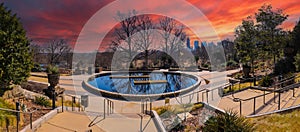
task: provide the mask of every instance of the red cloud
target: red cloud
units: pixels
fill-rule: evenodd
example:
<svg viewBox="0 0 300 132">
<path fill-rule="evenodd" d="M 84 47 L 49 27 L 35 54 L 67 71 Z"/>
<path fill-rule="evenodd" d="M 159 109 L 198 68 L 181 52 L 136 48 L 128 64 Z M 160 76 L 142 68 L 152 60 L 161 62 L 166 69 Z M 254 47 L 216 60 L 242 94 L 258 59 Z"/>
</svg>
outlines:
<svg viewBox="0 0 300 132">
<path fill-rule="evenodd" d="M 12 0 L 10 1 L 5 1 L 5 5 L 16 13 L 20 18 L 27 32 L 28 37 L 33 40 L 33 42 L 42 44 L 54 39 L 64 38 L 68 40 L 71 45 L 74 45 L 81 29 L 91 16 L 103 7 L 113 1 L 109 0 L 102 1 L 94 0 L 87 1 L 77 0 L 47 1 L 32 0 L 32 4 L 26 4 L 25 1 Z M 222 39 L 227 38 L 233 38 L 234 29 L 240 24 L 243 19 L 250 15 L 253 15 L 264 3 L 268 4 L 272 4 L 275 9 L 278 8 L 283 9 L 286 14 L 289 14 L 289 19 L 282 26 L 287 29 L 292 29 L 297 21 L 299 20 L 300 14 L 300 5 L 298 0 L 290 0 L 282 2 L 282 0 L 230 0 L 223 0 L 221 1 L 217 0 L 213 1 L 203 0 L 186 0 L 201 10 L 211 23 L 211 24 Z M 202 23 L 202 18 L 193 18 L 193 16 L 186 16 L 191 18 L 189 24 L 195 26 Z M 185 11 L 178 10 L 175 9 L 170 11 L 178 13 L 185 13 Z M 95 29 L 95 33 L 101 31 L 101 29 Z M 154 4 L 149 3 L 149 5 L 153 5 L 153 7 L 148 8 L 155 8 Z M 165 0 L 160 3 L 157 4 L 164 4 Z"/>
</svg>

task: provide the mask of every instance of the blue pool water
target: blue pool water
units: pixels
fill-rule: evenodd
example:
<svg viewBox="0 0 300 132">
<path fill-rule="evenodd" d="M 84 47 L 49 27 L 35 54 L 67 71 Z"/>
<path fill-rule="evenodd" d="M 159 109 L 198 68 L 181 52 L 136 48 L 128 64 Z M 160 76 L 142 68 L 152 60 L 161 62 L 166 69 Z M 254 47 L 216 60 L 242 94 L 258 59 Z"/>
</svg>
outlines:
<svg viewBox="0 0 300 132">
<path fill-rule="evenodd" d="M 183 74 L 175 73 L 160 72 L 148 73 L 137 72 L 131 73 L 132 72 L 128 73 L 114 73 L 102 75 L 99 76 L 94 78 L 93 80 L 89 80 L 88 83 L 95 87 L 103 90 L 125 94 L 136 94 L 140 95 L 151 94 L 158 94 L 172 92 L 184 89 L 189 87 L 193 85 L 197 82 L 197 78 Z M 168 82 L 164 83 L 142 84 L 136 84 L 135 85 L 134 80 L 138 81 L 157 80 L 165 80 Z M 111 78 L 111 76 L 150 76 L 147 78 Z"/>
</svg>

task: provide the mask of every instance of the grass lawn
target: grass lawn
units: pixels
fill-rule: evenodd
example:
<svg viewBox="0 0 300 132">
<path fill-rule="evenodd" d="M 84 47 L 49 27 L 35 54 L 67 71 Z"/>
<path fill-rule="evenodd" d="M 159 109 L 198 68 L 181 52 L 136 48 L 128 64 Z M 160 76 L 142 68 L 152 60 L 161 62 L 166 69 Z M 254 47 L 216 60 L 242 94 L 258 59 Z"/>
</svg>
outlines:
<svg viewBox="0 0 300 132">
<path fill-rule="evenodd" d="M 15 126 L 16 124 L 16 120 L 15 113 L 6 111 L 0 110 L 0 131 L 1 129 L 1 128 L 5 128 L 7 124 L 9 124 Z M 14 104 L 10 103 L 6 101 L 1 98 L 0 99 L 0 108 L 11 109 L 15 109 L 15 108 Z"/>
<path fill-rule="evenodd" d="M 252 118 L 250 119 L 255 125 L 257 129 L 257 131 L 273 131 L 277 132 L 288 131 L 299 131 L 300 125 L 300 110 L 296 110 L 294 111 L 289 113 L 279 114 L 275 114 L 263 116 L 262 117 Z"/>
<path fill-rule="evenodd" d="M 30 80 L 40 82 L 48 83 L 48 79 L 46 78 L 34 76 L 31 76 L 27 79 Z"/>
</svg>

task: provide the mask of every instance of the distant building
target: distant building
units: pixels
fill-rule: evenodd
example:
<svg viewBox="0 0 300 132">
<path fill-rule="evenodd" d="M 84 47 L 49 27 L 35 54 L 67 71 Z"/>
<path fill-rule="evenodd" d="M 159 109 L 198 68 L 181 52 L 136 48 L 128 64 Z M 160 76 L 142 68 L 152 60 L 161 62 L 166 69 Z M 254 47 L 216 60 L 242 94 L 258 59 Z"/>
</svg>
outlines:
<svg viewBox="0 0 300 132">
<path fill-rule="evenodd" d="M 205 42 L 200 43 L 203 45 L 200 45 L 206 47 L 207 46 L 207 42 L 203 41 Z"/>
<path fill-rule="evenodd" d="M 200 41 L 196 40 L 194 42 L 194 50 L 200 49 L 199 48 L 199 42 Z"/>
<path fill-rule="evenodd" d="M 190 40 L 190 38 L 188 36 L 186 44 L 188 49 L 191 49 Z"/>
</svg>

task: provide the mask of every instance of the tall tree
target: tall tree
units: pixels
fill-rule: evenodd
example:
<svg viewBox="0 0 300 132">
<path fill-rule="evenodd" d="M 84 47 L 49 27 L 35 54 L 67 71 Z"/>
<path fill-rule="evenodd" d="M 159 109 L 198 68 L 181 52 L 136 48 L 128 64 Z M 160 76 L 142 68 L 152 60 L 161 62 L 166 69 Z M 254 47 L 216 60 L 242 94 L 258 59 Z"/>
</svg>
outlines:
<svg viewBox="0 0 300 132">
<path fill-rule="evenodd" d="M 20 21 L 16 14 L 12 14 L 11 11 L 6 8 L 3 3 L 0 6 L 0 63 L 0 83 L 2 87 L 6 87 L 11 83 L 18 84 L 22 82 L 22 81 L 26 81 L 27 77 L 29 77 L 31 68 L 33 67 L 32 58 L 29 47 L 29 41 L 24 30 Z"/>
<path fill-rule="evenodd" d="M 282 32 L 282 28 L 278 27 L 287 19 L 288 15 L 284 14 L 282 10 L 281 9 L 273 10 L 272 6 L 264 4 L 258 11 L 255 15 L 257 25 L 260 29 L 260 33 L 259 35 L 260 41 L 262 41 L 265 46 L 273 57 L 274 65 L 276 62 L 276 56 L 278 56 L 282 50 L 284 46 L 282 43 L 282 37 L 284 33 Z"/>
<path fill-rule="evenodd" d="M 187 37 L 186 33 L 184 32 L 185 26 L 179 23 L 172 18 L 166 16 L 159 19 L 159 23 L 158 28 L 162 31 L 160 32 L 159 32 L 162 38 L 162 44 L 163 42 L 162 50 L 169 56 L 174 57 L 171 59 L 174 59 L 177 63 L 183 61 L 180 59 L 183 55 L 183 53 L 185 45 L 184 45 L 186 41 Z M 169 58 L 169 59 L 165 59 L 165 62 L 163 63 L 167 64 L 171 61 L 170 58 L 166 56 L 166 57 L 163 58 Z"/>
<path fill-rule="evenodd" d="M 130 61 L 134 58 L 134 54 L 136 50 L 135 48 L 137 47 L 133 46 L 132 37 L 136 32 L 138 28 L 138 23 L 136 14 L 138 13 L 134 10 L 132 10 L 127 13 L 123 13 L 119 12 L 117 14 L 116 20 L 119 21 L 120 21 L 119 26 L 120 27 L 115 28 L 114 33 L 114 40 L 112 41 L 112 45 L 118 49 L 118 51 L 125 52 L 119 54 L 123 56 L 123 59 L 127 59 L 124 61 Z M 131 61 L 130 64 L 131 66 Z M 125 57 L 127 58 L 124 58 Z"/>
<path fill-rule="evenodd" d="M 185 28 L 184 25 L 180 24 L 173 19 L 166 16 L 159 19 L 159 27 L 157 27 L 163 31 L 160 33 L 163 39 L 164 47 L 163 46 L 163 51 L 170 55 L 174 55 L 172 54 L 177 51 L 183 47 L 184 45 L 182 44 L 186 41 L 187 37 L 186 33 L 184 31 Z"/>
<path fill-rule="evenodd" d="M 293 46 L 294 44 L 296 49 L 299 53 L 300 51 L 300 17 L 299 19 L 293 30 L 292 35 L 292 40 Z"/>
<path fill-rule="evenodd" d="M 292 35 L 292 41 L 291 43 L 293 44 L 295 51 L 296 49 L 297 55 L 293 58 L 295 58 L 295 63 L 294 63 L 296 66 L 298 71 L 300 71 L 300 17 L 299 20 L 293 30 Z"/>
<path fill-rule="evenodd" d="M 46 46 L 45 50 L 43 51 L 46 52 L 48 55 L 49 53 L 48 63 L 54 65 L 56 63 L 60 62 L 61 59 L 65 57 L 67 56 L 65 55 L 69 55 L 72 50 L 72 49 L 69 44 L 68 44 L 66 40 L 62 39 L 58 40 L 53 40 L 49 42 Z"/>
<path fill-rule="evenodd" d="M 248 67 L 250 63 L 250 65 L 253 72 L 254 70 L 253 71 L 254 65 L 254 61 L 257 59 L 259 51 L 257 43 L 257 28 L 254 24 L 254 20 L 250 16 L 248 17 L 242 21 L 242 25 L 238 26 L 235 31 L 236 37 L 235 41 L 234 41 L 236 45 L 235 45 L 240 62 L 243 63 L 244 66 Z M 247 72 L 245 76 L 249 76 Z"/>
<path fill-rule="evenodd" d="M 145 64 L 146 67 L 148 67 L 148 59 L 150 47 L 153 42 L 154 37 L 153 34 L 154 29 L 153 31 L 154 26 L 151 18 L 147 15 L 141 15 L 137 17 L 138 31 L 137 35 L 139 36 L 135 37 L 135 46 L 142 52 L 144 52 Z"/>
</svg>

